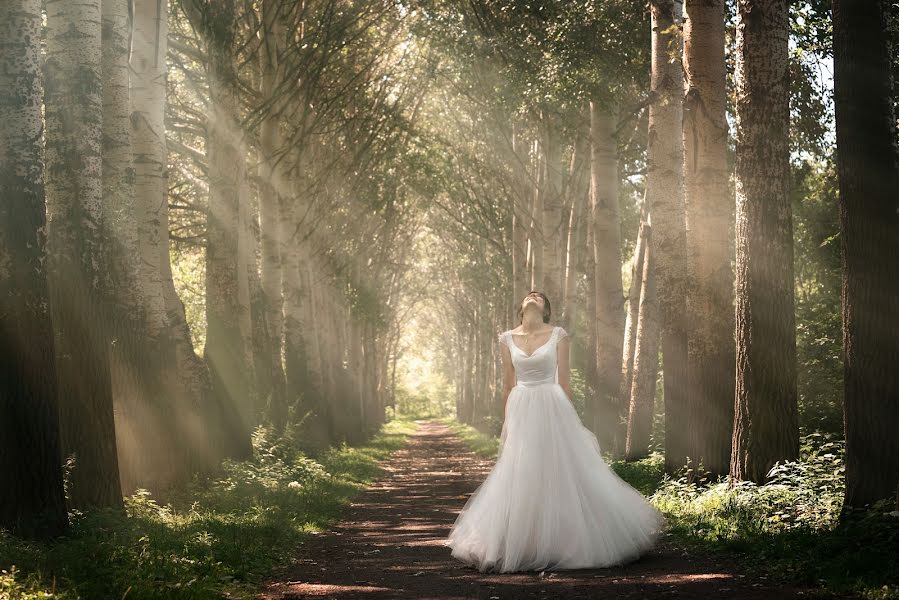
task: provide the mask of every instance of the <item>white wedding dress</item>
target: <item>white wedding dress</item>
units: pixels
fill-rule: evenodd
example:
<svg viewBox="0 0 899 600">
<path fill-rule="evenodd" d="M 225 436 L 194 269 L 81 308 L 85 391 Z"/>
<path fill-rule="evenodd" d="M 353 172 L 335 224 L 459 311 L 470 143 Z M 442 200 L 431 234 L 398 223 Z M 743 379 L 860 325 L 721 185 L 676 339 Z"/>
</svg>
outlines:
<svg viewBox="0 0 899 600">
<path fill-rule="evenodd" d="M 498 459 L 483 483 L 470 495 L 443 544 L 452 548 L 452 556 L 483 571 L 501 572 L 587 568 L 613 566 L 636 558 L 653 545 L 664 524 L 664 517 L 636 490 L 619 478 L 603 460 L 595 435 L 583 425 L 557 377 L 557 340 L 568 335 L 563 328 L 555 326 L 547 342 L 529 355 L 515 345 L 508 330 L 498 338 L 509 347 L 517 380 L 508 397 L 507 416 L 502 429 Z"/>
</svg>

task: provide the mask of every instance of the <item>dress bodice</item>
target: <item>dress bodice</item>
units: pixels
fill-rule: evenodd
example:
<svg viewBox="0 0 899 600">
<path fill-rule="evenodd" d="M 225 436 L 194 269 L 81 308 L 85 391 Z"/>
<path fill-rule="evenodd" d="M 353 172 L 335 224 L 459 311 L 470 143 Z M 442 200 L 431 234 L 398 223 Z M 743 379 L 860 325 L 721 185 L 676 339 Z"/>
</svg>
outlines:
<svg viewBox="0 0 899 600">
<path fill-rule="evenodd" d="M 559 340 L 568 335 L 562 327 L 555 326 L 548 340 L 529 355 L 517 346 L 512 338 L 511 329 L 499 334 L 499 341 L 509 347 L 513 366 L 515 370 L 517 384 L 526 386 L 557 382 L 558 355 L 556 348 Z"/>
</svg>

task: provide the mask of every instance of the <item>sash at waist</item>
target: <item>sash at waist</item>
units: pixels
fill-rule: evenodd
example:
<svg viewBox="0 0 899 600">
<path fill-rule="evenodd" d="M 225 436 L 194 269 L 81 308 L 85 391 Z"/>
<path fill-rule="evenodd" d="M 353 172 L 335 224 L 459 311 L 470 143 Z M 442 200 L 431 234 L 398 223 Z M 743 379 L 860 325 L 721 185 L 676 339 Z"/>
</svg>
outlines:
<svg viewBox="0 0 899 600">
<path fill-rule="evenodd" d="M 532 381 L 517 381 L 516 386 L 529 387 L 534 387 L 542 385 L 550 385 L 556 383 L 555 378 L 550 378 L 548 379 Z"/>
</svg>

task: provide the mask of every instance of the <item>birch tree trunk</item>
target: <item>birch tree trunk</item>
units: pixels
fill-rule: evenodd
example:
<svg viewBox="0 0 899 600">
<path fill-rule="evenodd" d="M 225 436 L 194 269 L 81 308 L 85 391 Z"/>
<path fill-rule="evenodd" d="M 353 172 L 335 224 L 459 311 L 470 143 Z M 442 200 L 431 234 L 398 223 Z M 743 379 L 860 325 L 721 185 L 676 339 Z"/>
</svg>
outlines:
<svg viewBox="0 0 899 600">
<path fill-rule="evenodd" d="M 789 133 L 789 2 L 785 0 L 739 0 L 738 5 L 736 76 L 736 398 L 730 474 L 734 479 L 764 483 L 771 467 L 778 461 L 795 460 L 799 454 L 799 439 L 793 263 L 793 238 L 790 196 Z"/>
<path fill-rule="evenodd" d="M 585 274 L 587 282 L 587 289 L 585 306 L 586 312 L 586 326 L 584 368 L 584 377 L 589 390 L 588 396 L 585 400 L 584 415 L 585 425 L 597 434 L 597 415 L 598 403 L 597 398 L 597 322 L 595 316 L 597 312 L 597 293 L 594 243 L 594 225 L 591 206 L 587 220 L 586 247 L 584 252 L 585 258 Z M 592 176 L 591 178 L 591 200 L 592 198 Z"/>
<path fill-rule="evenodd" d="M 859 508 L 884 498 L 895 498 L 899 490 L 899 375 L 899 277 L 899 203 L 899 160 L 890 49 L 888 29 L 889 5 L 885 0 L 857 3 L 835 0 L 833 6 L 834 56 L 834 81 L 843 276 L 842 284 L 846 454 L 846 507 Z"/>
<path fill-rule="evenodd" d="M 648 218 L 646 196 L 641 211 L 641 217 L 631 271 L 631 284 L 627 299 L 626 317 L 624 331 L 621 384 L 620 389 L 620 401 L 626 405 L 630 406 L 634 363 L 637 341 L 637 330 L 639 322 L 639 313 L 641 301 L 641 291 L 644 280 L 643 276 L 645 257 L 648 250 Z"/>
<path fill-rule="evenodd" d="M 591 126 L 591 220 L 594 226 L 593 247 L 595 265 L 597 365 L 596 392 L 598 405 L 592 429 L 597 432 L 601 445 L 618 454 L 623 452 L 625 432 L 622 407 L 618 397 L 620 384 L 624 318 L 621 270 L 617 151 L 614 133 L 616 120 L 613 111 L 598 106 L 594 101 L 590 103 Z"/>
<path fill-rule="evenodd" d="M 733 274 L 730 266 L 733 252 L 729 234 L 732 221 L 731 204 L 728 191 L 727 140 L 724 37 L 724 0 L 685 0 L 684 65 L 688 90 L 685 98 L 683 132 L 685 155 L 685 200 L 687 215 L 687 263 L 689 296 L 687 302 L 688 359 L 687 370 L 688 387 L 691 407 L 689 420 L 691 441 L 688 455 L 713 476 L 727 474 L 729 470 L 734 404 L 734 341 Z"/>
<path fill-rule="evenodd" d="M 525 167 L 525 158 L 521 156 L 527 146 L 520 138 L 520 134 L 515 129 L 513 124 L 511 167 L 514 176 L 515 192 L 512 209 L 512 241 L 513 301 L 518 302 L 530 291 L 529 286 L 527 265 L 529 216 L 528 212 L 530 204 L 527 181 L 527 173 Z"/>
<path fill-rule="evenodd" d="M 5 150 L 0 153 L 0 394 L 0 489 L 0 527 L 24 537 L 53 537 L 63 532 L 68 525 L 63 487 L 62 460 L 59 438 L 59 402 L 54 353 L 54 336 L 49 310 L 49 292 L 47 288 L 44 172 L 41 139 L 43 129 L 40 57 L 42 17 L 40 0 L 8 0 L 0 3 L 0 146 Z"/>
<path fill-rule="evenodd" d="M 587 149 L 586 138 L 578 134 L 572 159 L 571 198 L 571 208 L 569 212 L 569 222 L 567 230 L 566 250 L 566 267 L 564 297 L 564 307 L 562 325 L 569 333 L 574 331 L 578 283 L 582 275 L 581 267 L 585 248 L 579 243 L 585 226 L 584 211 L 587 197 L 589 193 L 589 183 L 588 170 L 584 168 L 587 163 L 584 156 Z"/>
<path fill-rule="evenodd" d="M 159 439 L 158 425 L 148 409 L 159 396 L 161 373 L 152 367 L 157 366 L 155 348 L 144 343 L 145 322 L 140 267 L 140 248 L 134 188 L 134 170 L 132 158 L 130 84 L 131 20 L 127 0 L 109 0 L 102 3 L 102 65 L 103 99 L 102 174 L 103 214 L 102 231 L 109 268 L 103 280 L 110 303 L 110 314 L 105 325 L 114 341 L 110 349 L 110 366 L 116 427 L 118 462 L 122 487 L 126 494 L 140 486 L 156 490 L 164 471 L 171 472 L 161 466 L 159 449 L 147 443 L 152 439 Z"/>
<path fill-rule="evenodd" d="M 167 191 L 167 155 L 164 122 L 166 95 L 167 3 L 134 2 L 130 89 L 132 111 L 131 126 L 135 204 L 139 244 L 141 297 L 143 302 L 145 347 L 156 349 L 144 358 L 145 379 L 156 380 L 161 394 L 152 399 L 155 403 L 122 423 L 130 428 L 119 439 L 129 438 L 131 442 L 121 450 L 129 450 L 127 490 L 137 487 L 152 488 L 158 471 L 165 471 L 169 477 L 174 464 L 180 465 L 180 478 L 194 470 L 209 471 L 221 454 L 218 420 L 210 422 L 204 401 L 209 387 L 208 372 L 194 351 L 183 305 L 176 292 L 170 266 Z M 191 453 L 184 461 L 183 449 Z"/>
<path fill-rule="evenodd" d="M 75 3 L 53 0 L 47 2 L 47 59 L 45 67 L 47 190 L 51 304 L 57 335 L 57 368 L 59 379 L 62 452 L 76 460 L 70 479 L 69 502 L 75 508 L 122 506 L 122 499 L 118 469 L 109 357 L 109 342 L 101 315 L 105 300 L 101 283 L 106 269 L 102 233 L 102 149 L 101 8 L 99 0 Z"/>
<path fill-rule="evenodd" d="M 644 243 L 646 250 L 642 263 L 638 324 L 635 337 L 632 379 L 629 397 L 629 409 L 626 444 L 626 460 L 637 460 L 648 455 L 653 422 L 656 385 L 659 364 L 658 359 L 660 327 L 656 289 L 651 219 L 650 213 L 643 228 L 645 237 Z"/>
<path fill-rule="evenodd" d="M 658 99 L 649 106 L 648 164 L 647 181 L 647 208 L 652 216 L 653 230 L 651 250 L 661 326 L 661 341 L 663 361 L 666 472 L 672 473 L 685 464 L 688 453 L 689 409 L 687 387 L 687 354 L 686 303 L 687 289 L 686 238 L 683 169 L 684 160 L 683 115 L 684 79 L 681 60 L 681 37 L 670 28 L 681 25 L 682 18 L 682 1 L 656 0 L 651 3 L 652 51 L 651 87 Z"/>
<path fill-rule="evenodd" d="M 557 307 L 558 315 L 562 315 L 563 300 L 561 271 L 560 266 L 562 262 L 563 203 L 562 194 L 561 147 L 553 118 L 544 117 L 545 135 L 545 180 L 542 196 L 543 202 L 542 213 L 544 275 L 541 285 L 543 291 Z"/>
<path fill-rule="evenodd" d="M 536 185 L 533 190 L 533 201 L 531 234 L 532 270 L 533 271 L 531 289 L 540 289 L 545 283 L 545 245 L 546 229 L 545 220 L 546 216 L 544 211 L 546 179 L 546 162 L 545 149 L 535 140 L 534 145 L 533 159 Z"/>
<path fill-rule="evenodd" d="M 134 173 L 131 136 L 130 69 L 131 19 L 128 0 L 104 0 L 102 6 L 102 63 L 103 107 L 102 162 L 103 230 L 109 266 L 108 280 L 109 292 L 115 306 L 115 321 L 129 321 L 114 332 L 119 345 L 126 344 L 131 348 L 131 355 L 123 358 L 131 361 L 138 360 L 141 353 L 135 339 L 143 331 L 142 316 L 144 302 L 141 296 L 139 242 L 134 194 Z M 123 364 L 124 369 L 133 370 L 139 368 L 138 364 Z"/>
</svg>

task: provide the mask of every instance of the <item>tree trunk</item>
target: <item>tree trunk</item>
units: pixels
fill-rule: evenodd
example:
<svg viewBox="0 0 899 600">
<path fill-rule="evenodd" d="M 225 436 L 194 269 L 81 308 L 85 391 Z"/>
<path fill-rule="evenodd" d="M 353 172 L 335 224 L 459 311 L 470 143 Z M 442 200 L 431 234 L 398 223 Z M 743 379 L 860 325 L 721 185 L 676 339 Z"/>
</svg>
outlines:
<svg viewBox="0 0 899 600">
<path fill-rule="evenodd" d="M 739 0 L 738 5 L 736 76 L 736 399 L 730 476 L 763 484 L 774 462 L 798 459 L 799 439 L 793 265 L 793 240 L 790 196 L 789 133 L 789 4 L 787 0 Z"/>
<path fill-rule="evenodd" d="M 647 244 L 648 238 L 647 207 L 645 195 L 641 216 L 631 272 L 631 284 L 627 300 L 627 305 L 623 344 L 622 371 L 620 390 L 620 401 L 629 406 L 631 401 L 631 391 L 633 379 L 633 371 L 637 340 L 637 330 L 639 322 L 639 313 L 641 302 L 641 291 L 644 280 L 643 276 L 645 257 L 648 250 Z"/>
<path fill-rule="evenodd" d="M 889 5 L 885 0 L 861 3 L 835 0 L 833 6 L 835 103 L 842 253 L 843 259 L 842 302 L 845 395 L 844 404 L 846 443 L 846 507 L 856 508 L 899 494 L 899 372 L 899 260 L 899 172 L 899 162 L 888 28 Z"/>
<path fill-rule="evenodd" d="M 76 3 L 51 0 L 47 2 L 47 60 L 45 68 L 47 191 L 51 304 L 57 335 L 56 346 L 60 396 L 61 437 L 64 456 L 74 456 L 75 466 L 70 476 L 69 501 L 73 508 L 122 506 L 122 499 L 118 468 L 109 357 L 109 342 L 102 313 L 105 300 L 101 283 L 106 268 L 102 238 L 102 149 L 101 9 L 99 0 Z"/>
<path fill-rule="evenodd" d="M 206 42 L 211 115 L 207 132 L 207 153 L 209 165 L 209 190 L 207 220 L 206 281 L 206 301 L 207 335 L 204 355 L 211 374 L 214 398 L 223 411 L 226 435 L 225 455 L 236 460 L 252 456 L 250 405 L 250 385 L 244 324 L 248 307 L 242 300 L 246 279 L 245 263 L 241 259 L 241 186 L 246 176 L 243 136 L 238 118 L 239 102 L 236 86 L 236 69 L 231 46 L 236 28 L 236 10 L 232 1 L 205 8 L 202 32 Z"/>
<path fill-rule="evenodd" d="M 653 221 L 652 250 L 662 339 L 665 428 L 665 456 L 666 472 L 671 473 L 684 466 L 689 452 L 689 396 L 687 392 L 686 273 L 686 240 L 683 174 L 684 151 L 682 126 L 683 122 L 683 74 L 681 60 L 681 38 L 669 28 L 682 24 L 682 1 L 658 0 L 651 3 L 652 33 L 652 90 L 658 97 L 649 107 L 647 206 Z"/>
<path fill-rule="evenodd" d="M 535 185 L 533 191 L 533 197 L 534 201 L 532 213 L 531 243 L 532 251 L 532 269 L 533 273 L 531 289 L 542 290 L 545 279 L 545 244 L 546 230 L 544 205 L 546 192 L 546 149 L 535 140 L 533 158 L 535 173 Z"/>
<path fill-rule="evenodd" d="M 660 327 L 658 304 L 656 294 L 655 271 L 652 238 L 651 215 L 649 215 L 644 226 L 645 244 L 646 251 L 642 266 L 638 320 L 635 343 L 632 384 L 629 396 L 629 415 L 628 419 L 626 455 L 627 460 L 637 460 L 648 455 L 653 422 L 656 385 L 659 364 L 658 359 Z"/>
<path fill-rule="evenodd" d="M 280 176 L 284 168 L 278 165 L 283 140 L 280 134 L 279 104 L 273 103 L 276 89 L 280 82 L 283 69 L 279 63 L 284 37 L 282 20 L 278 14 L 281 0 L 265 0 L 262 5 L 263 22 L 262 59 L 262 98 L 272 106 L 261 123 L 259 138 L 261 174 L 259 196 L 260 232 L 262 247 L 261 281 L 264 308 L 269 329 L 270 376 L 271 384 L 269 401 L 272 421 L 277 431 L 283 431 L 287 418 L 286 382 L 282 360 L 282 346 L 284 333 L 281 256 L 281 232 L 280 195 L 287 190 Z"/>
<path fill-rule="evenodd" d="M 724 0 L 686 0 L 684 67 L 688 89 L 685 99 L 683 129 L 685 156 L 685 200 L 687 212 L 687 263 L 689 296 L 687 302 L 688 359 L 687 368 L 688 391 L 691 407 L 689 421 L 691 441 L 688 455 L 713 476 L 728 474 L 733 427 L 735 354 L 734 341 L 733 275 L 731 267 L 733 252 L 729 234 L 732 218 L 728 187 L 729 171 L 726 159 L 727 143 L 724 36 Z"/>
<path fill-rule="evenodd" d="M 127 406 L 137 414 L 125 414 L 118 424 L 121 455 L 124 461 L 125 490 L 129 492 L 138 487 L 154 489 L 177 479 L 183 479 L 194 470 L 209 471 L 220 455 L 219 440 L 217 421 L 210 422 L 203 409 L 208 384 L 208 373 L 194 351 L 182 304 L 176 292 L 170 266 L 167 191 L 167 156 L 164 119 L 166 96 L 167 3 L 134 2 L 130 89 L 135 206 L 139 241 L 141 298 L 143 302 L 144 344 L 149 350 L 142 361 L 143 383 L 156 385 L 157 394 L 148 393 L 146 407 Z"/>
<path fill-rule="evenodd" d="M 281 253 L 282 265 L 282 283 L 284 310 L 284 340 L 286 386 L 288 403 L 298 407 L 302 406 L 304 394 L 308 396 L 308 382 L 309 378 L 302 330 L 303 326 L 302 281 L 300 277 L 300 262 L 301 241 L 296 231 L 298 226 L 297 211 L 294 198 L 284 198 L 281 211 L 282 221 Z"/>
<path fill-rule="evenodd" d="M 128 493 L 140 486 L 157 491 L 162 478 L 171 476 L 170 465 L 162 466 L 160 450 L 149 442 L 163 437 L 155 417 L 163 413 L 152 414 L 153 402 L 166 395 L 159 393 L 163 376 L 155 367 L 159 364 L 156 348 L 145 343 L 145 323 L 138 226 L 134 186 L 134 169 L 132 157 L 130 84 L 131 20 L 127 0 L 109 0 L 102 3 L 103 146 L 102 151 L 103 218 L 102 228 L 108 268 L 104 281 L 110 303 L 105 325 L 113 341 L 110 351 L 110 367 L 114 404 L 119 471 L 123 492 Z"/>
<path fill-rule="evenodd" d="M 599 107 L 594 101 L 590 103 L 591 126 L 591 220 L 594 224 L 593 247 L 595 265 L 597 342 L 596 419 L 593 428 L 598 434 L 601 445 L 616 454 L 623 453 L 624 447 L 623 408 L 618 398 L 621 374 L 621 358 L 623 354 L 623 338 L 624 318 L 621 270 L 617 150 L 614 134 L 616 121 L 613 112 Z"/>
<path fill-rule="evenodd" d="M 521 156 L 522 152 L 526 148 L 526 144 L 521 141 L 520 133 L 516 132 L 513 125 L 511 167 L 514 178 L 515 192 L 513 197 L 512 216 L 512 241 L 513 301 L 518 302 L 530 291 L 528 277 L 527 265 L 529 214 L 530 198 L 528 193 L 527 172 L 524 166 L 526 158 Z"/>
<path fill-rule="evenodd" d="M 573 332 L 575 327 L 575 319 L 578 284 L 583 272 L 581 268 L 585 249 L 580 243 L 585 226 L 584 211 L 589 190 L 588 170 L 585 168 L 586 140 L 583 135 L 578 135 L 572 160 L 573 166 L 573 175 L 571 183 L 572 206 L 569 212 L 570 217 L 567 234 L 567 259 L 564 296 L 564 309 L 562 325 L 568 332 Z"/>
<path fill-rule="evenodd" d="M 28 537 L 50 537 L 62 533 L 68 524 L 64 497 L 59 436 L 59 403 L 46 271 L 44 170 L 41 140 L 43 125 L 41 113 L 42 95 L 40 72 L 41 19 L 41 0 L 6 0 L 0 4 L 0 148 L 0 217 L 0 304 L 0 489 L 0 528 Z"/>
<path fill-rule="evenodd" d="M 598 433 L 597 426 L 597 412 L 598 404 L 596 400 L 597 392 L 597 321 L 595 317 L 597 312 L 596 275 L 594 247 L 594 225 L 592 217 L 592 209 L 589 209 L 586 227 L 586 247 L 584 252 L 585 260 L 586 294 L 585 305 L 586 319 L 584 363 L 584 378 L 587 385 L 587 395 L 584 408 L 584 423 L 594 434 Z M 592 182 L 591 184 L 591 199 L 592 197 Z"/>
<path fill-rule="evenodd" d="M 562 219 L 564 214 L 562 197 L 561 146 L 559 142 L 554 119 L 549 117 L 543 117 L 545 147 L 544 159 L 545 163 L 545 178 L 542 196 L 543 265 L 543 278 L 540 285 L 542 290 L 556 306 L 557 316 L 562 314 L 563 300 L 561 275 L 562 247 L 562 234 L 563 230 Z"/>
</svg>

